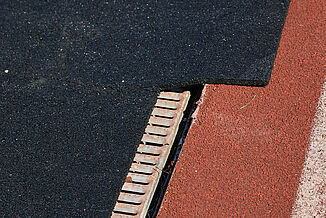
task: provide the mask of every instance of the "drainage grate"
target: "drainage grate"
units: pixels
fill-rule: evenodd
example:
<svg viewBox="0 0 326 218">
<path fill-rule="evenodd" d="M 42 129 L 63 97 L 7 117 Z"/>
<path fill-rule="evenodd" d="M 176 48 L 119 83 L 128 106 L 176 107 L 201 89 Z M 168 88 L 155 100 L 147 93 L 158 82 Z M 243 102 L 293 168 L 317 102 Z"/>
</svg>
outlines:
<svg viewBox="0 0 326 218">
<path fill-rule="evenodd" d="M 112 217 L 145 217 L 149 206 L 153 196 L 164 166 L 169 154 L 175 138 L 183 113 L 186 108 L 190 95 L 189 90 L 181 93 L 173 92 L 161 92 L 154 107 L 144 134 L 135 156 L 132 164 L 113 211 Z"/>
</svg>

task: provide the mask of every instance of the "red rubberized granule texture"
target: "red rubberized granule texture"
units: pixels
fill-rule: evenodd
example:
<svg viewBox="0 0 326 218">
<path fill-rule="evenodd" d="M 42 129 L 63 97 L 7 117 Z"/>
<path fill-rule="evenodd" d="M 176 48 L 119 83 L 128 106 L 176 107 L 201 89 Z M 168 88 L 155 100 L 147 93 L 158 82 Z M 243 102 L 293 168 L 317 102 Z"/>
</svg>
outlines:
<svg viewBox="0 0 326 218">
<path fill-rule="evenodd" d="M 292 210 L 309 140 L 312 124 L 325 75 L 326 52 L 325 45 L 326 40 L 325 25 L 326 1 L 322 0 L 310 1 L 300 0 L 291 2 L 283 32 L 270 84 L 265 88 L 218 85 L 208 85 L 204 99 L 194 124 L 187 136 L 182 152 L 159 213 L 159 217 L 231 217 L 235 216 L 252 217 L 287 217 L 291 215 Z M 250 104 L 240 109 L 249 102 Z"/>
</svg>

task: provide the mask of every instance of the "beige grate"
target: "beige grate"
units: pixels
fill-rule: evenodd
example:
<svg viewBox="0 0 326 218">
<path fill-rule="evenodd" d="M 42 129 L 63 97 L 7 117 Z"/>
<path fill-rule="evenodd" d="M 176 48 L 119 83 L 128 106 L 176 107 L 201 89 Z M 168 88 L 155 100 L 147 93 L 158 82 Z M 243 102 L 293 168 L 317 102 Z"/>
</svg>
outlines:
<svg viewBox="0 0 326 218">
<path fill-rule="evenodd" d="M 140 145 L 139 145 L 132 164 L 113 211 L 112 217 L 145 217 L 163 169 L 174 141 L 177 131 L 190 97 L 190 91 L 186 91 L 182 93 L 172 92 L 161 92 L 156 103 L 151 115 Z"/>
</svg>

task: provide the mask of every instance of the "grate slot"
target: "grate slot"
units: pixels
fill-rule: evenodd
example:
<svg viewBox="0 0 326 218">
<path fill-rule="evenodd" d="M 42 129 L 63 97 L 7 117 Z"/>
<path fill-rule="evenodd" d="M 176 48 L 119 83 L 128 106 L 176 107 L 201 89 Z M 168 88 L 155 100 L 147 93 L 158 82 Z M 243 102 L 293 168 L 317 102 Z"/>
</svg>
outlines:
<svg viewBox="0 0 326 218">
<path fill-rule="evenodd" d="M 156 165 L 157 161 L 158 158 L 156 157 L 151 156 L 143 154 L 136 153 L 136 154 L 133 161 L 136 162 L 137 162 L 150 165 Z"/>
<path fill-rule="evenodd" d="M 159 116 L 173 119 L 174 117 L 175 115 L 176 117 L 176 112 L 173 110 L 166 109 L 160 108 L 154 108 L 152 114 L 152 115 L 157 116 Z"/>
<path fill-rule="evenodd" d="M 141 154 L 154 156 L 158 156 L 161 154 L 155 154 L 147 152 L 141 152 L 137 151 L 136 153 Z"/>
<path fill-rule="evenodd" d="M 124 183 L 123 188 L 122 186 L 122 191 L 127 192 L 141 194 L 145 194 L 146 189 L 143 185 L 131 183 Z"/>
<path fill-rule="evenodd" d="M 159 155 L 161 154 L 160 149 L 157 148 L 153 146 L 143 145 L 145 144 L 140 144 L 138 148 L 137 147 L 137 152 L 142 153 L 155 155 Z"/>
<path fill-rule="evenodd" d="M 180 95 L 180 93 L 168 92 L 161 92 L 158 98 L 172 100 L 176 101 L 180 101 L 181 100 Z"/>
<path fill-rule="evenodd" d="M 161 118 L 159 117 L 151 117 L 149 120 L 149 124 L 152 125 L 157 125 L 167 127 L 171 127 L 173 123 L 173 120 Z"/>
<path fill-rule="evenodd" d="M 124 202 L 127 203 L 138 204 L 138 205 L 142 203 L 143 200 L 142 195 L 135 194 L 123 193 L 124 192 L 120 193 L 119 198 L 118 196 L 118 201 Z"/>
<path fill-rule="evenodd" d="M 142 141 L 146 144 L 147 143 L 161 144 L 162 145 L 166 144 L 167 142 L 166 138 L 161 136 L 149 135 L 145 134 L 147 135 L 143 135 Z"/>
<path fill-rule="evenodd" d="M 158 99 L 156 104 L 154 105 L 157 107 L 164 109 L 168 109 L 175 110 L 177 109 L 179 105 L 178 102 L 171 101 L 167 101 L 162 99 Z"/>
<path fill-rule="evenodd" d="M 171 149 L 177 130 L 190 96 L 189 92 L 178 93 L 174 92 L 161 92 L 158 98 L 153 110 L 144 134 L 139 145 L 128 174 L 119 196 L 113 212 L 112 217 L 121 217 L 125 218 L 130 217 L 145 217 L 146 214 L 151 201 L 162 171 L 156 169 L 162 169 L 164 166 Z"/>
<path fill-rule="evenodd" d="M 133 183 L 141 183 L 146 185 L 147 184 L 151 181 L 152 177 L 150 176 L 145 176 L 134 173 L 128 173 L 127 178 L 131 179 L 129 181 Z"/>
<path fill-rule="evenodd" d="M 143 165 L 135 162 L 133 163 L 132 164 L 129 170 L 131 172 L 132 172 L 140 174 L 148 175 L 152 175 L 154 171 L 152 167 L 147 167 L 149 166 Z"/>
<path fill-rule="evenodd" d="M 138 206 L 124 203 L 120 203 L 118 202 L 115 206 L 114 210 L 113 211 L 113 212 L 129 215 L 137 215 L 138 210 L 139 208 Z"/>
<path fill-rule="evenodd" d="M 154 134 L 158 135 L 165 136 L 170 132 L 168 128 L 157 126 L 147 126 L 145 132 L 150 134 Z"/>
<path fill-rule="evenodd" d="M 162 147 L 163 145 L 164 144 L 160 144 L 149 142 L 146 143 L 142 142 L 148 146 Z"/>
</svg>

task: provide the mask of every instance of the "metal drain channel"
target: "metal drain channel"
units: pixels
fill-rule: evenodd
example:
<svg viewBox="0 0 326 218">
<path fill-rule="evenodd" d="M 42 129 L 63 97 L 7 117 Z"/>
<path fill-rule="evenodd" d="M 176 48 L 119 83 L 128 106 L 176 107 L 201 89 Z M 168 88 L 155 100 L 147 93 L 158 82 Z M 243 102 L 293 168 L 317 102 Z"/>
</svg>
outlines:
<svg viewBox="0 0 326 218">
<path fill-rule="evenodd" d="M 172 146 L 178 130 L 179 125 L 183 116 L 183 113 L 187 106 L 190 96 L 189 90 L 181 93 L 173 92 L 161 92 L 154 107 L 144 134 L 140 144 L 139 145 L 134 159 L 119 196 L 112 214 L 112 217 L 145 217 L 156 188 Z"/>
</svg>

